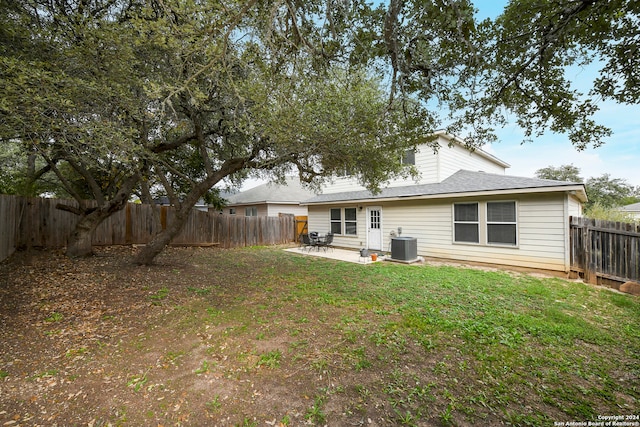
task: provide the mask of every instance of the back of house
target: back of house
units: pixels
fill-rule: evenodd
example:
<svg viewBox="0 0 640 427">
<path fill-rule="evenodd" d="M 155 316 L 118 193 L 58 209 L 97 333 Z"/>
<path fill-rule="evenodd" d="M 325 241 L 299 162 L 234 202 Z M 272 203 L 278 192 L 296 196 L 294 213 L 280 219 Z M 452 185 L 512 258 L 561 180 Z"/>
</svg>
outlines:
<svg viewBox="0 0 640 427">
<path fill-rule="evenodd" d="M 429 257 L 526 267 L 569 272 L 569 216 L 581 214 L 586 195 L 583 184 L 506 175 L 507 163 L 482 150 L 468 150 L 463 141 L 439 131 L 436 135 L 441 148 L 436 152 L 428 146 L 419 147 L 415 153 L 406 153 L 401 162 L 414 164 L 419 173 L 417 180 L 395 180 L 390 182 L 376 195 L 361 187 L 353 177 L 339 177 L 324 188 L 322 194 L 307 200 L 309 230 L 324 233 L 331 232 L 335 234 L 334 242 L 336 246 L 357 249 L 366 248 L 372 251 L 391 252 L 392 242 L 399 236 L 416 238 L 418 255 Z"/>
</svg>

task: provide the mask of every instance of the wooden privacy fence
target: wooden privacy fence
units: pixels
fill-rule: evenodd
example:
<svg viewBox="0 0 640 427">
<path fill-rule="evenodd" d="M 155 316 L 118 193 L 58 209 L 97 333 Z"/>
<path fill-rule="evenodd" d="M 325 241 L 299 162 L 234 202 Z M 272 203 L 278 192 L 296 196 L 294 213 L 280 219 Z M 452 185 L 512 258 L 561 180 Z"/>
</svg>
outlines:
<svg viewBox="0 0 640 427">
<path fill-rule="evenodd" d="M 46 247 L 53 248 L 64 247 L 78 219 L 76 215 L 56 208 L 57 203 L 78 206 L 74 200 L 31 198 L 15 196 L 0 195 L 0 261 L 8 257 L 18 247 Z M 218 245 L 225 248 L 256 245 L 268 245 L 288 243 L 296 240 L 296 222 L 293 215 L 283 215 L 279 217 L 246 217 L 193 210 L 179 235 L 170 243 L 180 245 Z M 154 235 L 166 227 L 174 215 L 174 208 L 165 206 L 157 206 L 129 203 L 125 208 L 106 219 L 96 230 L 93 237 L 93 245 L 145 244 L 149 242 Z"/>
<path fill-rule="evenodd" d="M 584 280 L 590 283 L 596 283 L 608 280 L 619 282 L 634 281 L 640 281 L 640 224 L 614 222 L 577 217 L 570 217 L 571 270 L 584 275 Z"/>
</svg>

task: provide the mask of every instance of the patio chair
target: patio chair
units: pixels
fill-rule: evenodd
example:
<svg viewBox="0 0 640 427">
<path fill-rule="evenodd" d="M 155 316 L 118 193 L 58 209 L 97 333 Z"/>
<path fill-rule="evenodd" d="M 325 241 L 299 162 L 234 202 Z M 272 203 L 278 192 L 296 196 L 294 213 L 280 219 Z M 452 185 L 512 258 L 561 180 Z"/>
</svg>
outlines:
<svg viewBox="0 0 640 427">
<path fill-rule="evenodd" d="M 333 233 L 330 233 L 326 234 L 325 238 L 319 241 L 318 244 L 318 249 L 323 248 L 326 252 L 329 248 L 333 249 L 332 243 L 333 241 L 334 235 Z"/>
<path fill-rule="evenodd" d="M 311 248 L 315 247 L 318 251 L 319 249 L 320 238 L 318 232 L 310 232 L 309 235 L 310 243 L 311 241 L 310 248 Z"/>
<path fill-rule="evenodd" d="M 308 235 L 310 234 L 303 234 L 301 235 L 302 239 L 302 248 L 303 250 L 308 248 L 310 252 L 310 249 L 317 245 L 316 244 L 317 240 L 313 239 Z"/>
</svg>

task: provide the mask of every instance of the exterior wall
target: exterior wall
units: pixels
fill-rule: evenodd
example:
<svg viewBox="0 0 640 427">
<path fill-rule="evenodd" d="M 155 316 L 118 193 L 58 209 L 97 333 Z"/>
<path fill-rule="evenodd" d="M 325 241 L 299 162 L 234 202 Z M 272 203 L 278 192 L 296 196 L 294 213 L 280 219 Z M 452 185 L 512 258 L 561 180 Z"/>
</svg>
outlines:
<svg viewBox="0 0 640 427">
<path fill-rule="evenodd" d="M 640 221 L 640 203 L 633 203 L 635 204 L 628 205 L 621 207 L 617 208 L 617 210 L 629 215 L 633 219 Z"/>
<path fill-rule="evenodd" d="M 397 187 L 410 185 L 436 183 L 445 179 L 461 169 L 476 171 L 480 170 L 489 173 L 505 173 L 504 167 L 482 156 L 476 152 L 472 152 L 457 143 L 449 147 L 449 140 L 440 135 L 438 141 L 441 146 L 438 152 L 434 153 L 432 148 L 426 145 L 420 146 L 415 155 L 415 165 L 419 172 L 419 176 L 416 181 L 404 179 L 391 180 L 385 187 Z M 333 182 L 323 187 L 323 194 L 365 190 L 354 178 L 347 177 L 343 178 L 334 178 Z"/>
<path fill-rule="evenodd" d="M 630 215 L 632 219 L 634 219 L 638 221 L 640 221 L 640 211 L 636 211 L 624 210 L 623 213 Z"/>
<path fill-rule="evenodd" d="M 366 211 L 359 209 L 360 204 L 347 202 L 346 204 L 319 207 L 311 206 L 308 207 L 308 228 L 309 232 L 317 232 L 321 234 L 326 234 L 331 230 L 330 211 L 331 208 L 356 208 L 357 218 L 357 235 L 353 236 L 345 235 L 335 235 L 333 242 L 335 246 L 348 248 L 359 249 L 364 247 L 366 234 Z"/>
<path fill-rule="evenodd" d="M 574 196 L 569 196 L 568 199 L 568 215 L 571 216 L 582 216 L 583 211 L 582 210 L 582 203 Z"/>
<path fill-rule="evenodd" d="M 230 205 L 224 208 L 223 213 L 226 214 L 230 214 L 230 210 L 231 208 L 235 209 L 235 215 L 241 216 L 245 216 L 245 208 L 257 207 L 257 216 L 279 216 L 280 213 L 287 214 L 292 214 L 298 216 L 307 216 L 307 207 L 294 204 L 284 204 L 262 203 L 260 204 L 234 205 Z"/>
<path fill-rule="evenodd" d="M 488 173 L 501 174 L 505 174 L 505 167 L 501 166 L 478 154 L 470 151 L 464 147 L 456 144 L 451 147 L 443 146 L 439 152 L 439 171 L 438 182 L 447 178 L 460 170 L 481 171 Z"/>
<path fill-rule="evenodd" d="M 267 205 L 267 216 L 279 216 L 279 214 L 292 214 L 296 216 L 306 216 L 308 211 L 307 207 L 293 204 L 271 204 L 271 203 Z"/>
<path fill-rule="evenodd" d="M 268 208 L 266 204 L 255 204 L 251 205 L 229 205 L 223 209 L 223 214 L 231 214 L 229 209 L 235 209 L 235 214 L 232 215 L 241 216 L 245 216 L 245 209 L 255 207 L 257 208 L 257 216 L 267 216 Z"/>
<path fill-rule="evenodd" d="M 465 261 L 480 262 L 561 271 L 568 271 L 568 220 L 567 197 L 564 193 L 517 195 L 494 197 L 436 199 L 417 201 L 388 202 L 369 206 L 382 206 L 383 253 L 390 249 L 391 232 L 397 232 L 397 227 L 402 227 L 402 236 L 417 237 L 418 254 L 422 256 Z M 516 201 L 517 217 L 517 246 L 453 243 L 453 203 L 462 202 L 479 202 L 481 213 L 486 201 Z M 330 229 L 329 211 L 330 207 L 344 207 L 363 206 L 363 210 L 357 209 L 357 236 L 335 236 L 334 241 L 335 246 L 356 249 L 366 247 L 367 236 L 366 223 L 366 204 L 351 203 L 343 205 L 309 206 L 309 230 L 324 233 Z"/>
</svg>

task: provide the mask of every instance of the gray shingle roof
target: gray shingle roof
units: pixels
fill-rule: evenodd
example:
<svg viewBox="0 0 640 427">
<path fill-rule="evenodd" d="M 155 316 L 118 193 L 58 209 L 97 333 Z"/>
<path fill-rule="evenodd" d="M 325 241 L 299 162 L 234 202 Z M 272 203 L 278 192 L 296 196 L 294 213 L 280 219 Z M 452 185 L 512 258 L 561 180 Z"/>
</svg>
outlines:
<svg viewBox="0 0 640 427">
<path fill-rule="evenodd" d="M 415 197 L 422 196 L 453 195 L 462 193 L 512 190 L 539 189 L 549 188 L 582 186 L 581 183 L 511 176 L 461 170 L 439 183 L 387 188 L 375 195 L 368 191 L 357 191 L 328 194 L 322 194 L 305 201 L 305 204 L 315 204 L 342 201 L 369 200 L 392 198 Z"/>
<path fill-rule="evenodd" d="M 640 202 L 636 203 L 623 206 L 620 209 L 624 211 L 636 212 L 640 212 Z"/>
<path fill-rule="evenodd" d="M 286 185 L 278 185 L 271 183 L 266 183 L 239 193 L 233 195 L 227 198 L 230 205 L 238 204 L 263 203 L 298 203 L 309 198 L 314 196 L 315 193 L 303 187 L 298 179 L 286 177 Z"/>
</svg>

